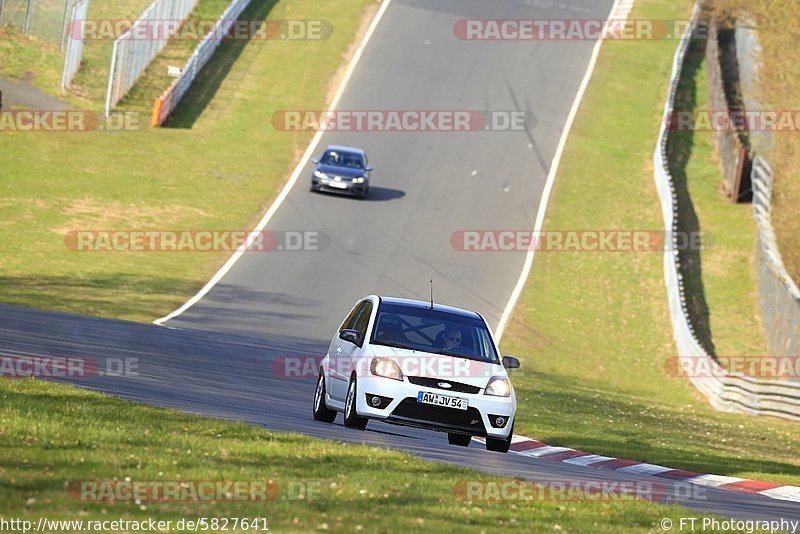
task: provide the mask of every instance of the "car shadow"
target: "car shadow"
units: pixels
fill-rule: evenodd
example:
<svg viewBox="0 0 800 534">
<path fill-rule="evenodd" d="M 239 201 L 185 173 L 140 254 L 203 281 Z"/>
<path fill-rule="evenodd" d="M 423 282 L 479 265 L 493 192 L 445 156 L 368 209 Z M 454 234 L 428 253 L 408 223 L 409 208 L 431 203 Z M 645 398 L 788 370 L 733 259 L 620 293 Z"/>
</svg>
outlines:
<svg viewBox="0 0 800 534">
<path fill-rule="evenodd" d="M 367 196 L 363 199 L 348 194 L 344 194 L 333 191 L 314 191 L 315 194 L 320 194 L 333 197 L 343 197 L 355 201 L 373 201 L 377 202 L 394 200 L 405 196 L 405 192 L 400 190 L 382 187 L 370 186 Z"/>
<path fill-rule="evenodd" d="M 405 196 L 405 192 L 400 190 L 389 188 L 371 186 L 365 200 L 370 201 L 385 201 L 394 200 Z"/>
</svg>

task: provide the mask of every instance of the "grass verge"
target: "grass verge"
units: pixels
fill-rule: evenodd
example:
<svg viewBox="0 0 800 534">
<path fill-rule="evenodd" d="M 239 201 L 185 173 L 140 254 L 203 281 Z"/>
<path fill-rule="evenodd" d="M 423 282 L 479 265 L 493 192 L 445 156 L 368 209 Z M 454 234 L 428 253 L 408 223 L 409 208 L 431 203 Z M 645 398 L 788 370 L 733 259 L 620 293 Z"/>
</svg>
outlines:
<svg viewBox="0 0 800 534">
<path fill-rule="evenodd" d="M 689 512 L 679 507 L 629 501 L 586 502 L 537 500 L 514 501 L 468 500 L 459 497 L 458 481 L 503 481 L 469 470 L 422 461 L 412 456 L 374 448 L 319 440 L 292 434 L 276 433 L 239 423 L 226 422 L 137 405 L 66 386 L 32 380 L 4 381 L 0 388 L 3 410 L 0 414 L 0 473 L 5 491 L 0 492 L 0 518 L 22 518 L 36 522 L 43 516 L 51 520 L 159 520 L 176 522 L 183 518 L 267 518 L 270 530 L 304 532 L 314 530 L 351 531 L 483 531 L 506 527 L 531 532 L 558 530 L 573 532 L 652 532 L 666 516 L 676 521 Z M 100 502 L 81 500 L 68 492 L 69 482 L 82 481 L 128 480 L 135 481 L 269 481 L 268 501 L 232 501 Z"/>
<path fill-rule="evenodd" d="M 0 264 L 0 300 L 4 302 L 100 316 L 149 321 L 176 308 L 206 282 L 231 252 L 170 254 L 166 253 L 123 253 L 105 254 L 70 251 L 64 241 L 69 230 L 248 229 L 274 198 L 312 136 L 309 132 L 283 133 L 271 127 L 271 114 L 284 109 L 323 109 L 329 84 L 359 31 L 366 27 L 372 0 L 346 0 L 324 3 L 313 0 L 254 0 L 243 17 L 262 15 L 277 19 L 323 19 L 335 29 L 329 39 L 314 41 L 260 41 L 224 43 L 197 81 L 188 101 L 176 111 L 184 120 L 182 127 L 117 132 L 3 133 L 0 166 L 13 180 L 0 181 L 0 227 L 3 232 L 3 252 Z"/>
<path fill-rule="evenodd" d="M 567 446 L 590 452 L 640 460 L 677 468 L 800 485 L 800 436 L 795 425 L 786 421 L 715 412 L 685 379 L 666 376 L 665 365 L 676 355 L 664 286 L 662 253 L 537 253 L 533 270 L 502 343 L 504 352 L 523 356 L 523 366 L 534 373 L 519 374 L 514 381 L 519 403 L 516 431 L 555 445 Z M 677 41 L 606 42 L 565 151 L 543 229 L 663 229 L 663 221 L 653 179 L 652 158 Z M 692 3 L 667 0 L 642 0 L 636 3 L 632 18 L 678 20 L 688 18 Z M 720 291 L 711 304 L 723 317 L 736 312 L 720 304 L 729 297 Z M 730 261 L 713 250 L 708 251 L 708 265 Z M 702 222 L 715 218 L 701 210 Z M 730 350 L 747 350 L 733 341 Z"/>
<path fill-rule="evenodd" d="M 26 80 L 36 87 L 53 95 L 59 95 L 64 56 L 58 47 L 43 40 L 23 35 L 18 31 L 0 28 L 0 75 Z M 74 80 L 72 89 L 60 97 L 80 109 L 100 110 L 104 107 L 113 40 L 85 40 L 81 66 Z M 152 0 L 104 0 L 100 2 L 90 2 L 87 18 L 91 20 L 134 20 Z"/>
</svg>

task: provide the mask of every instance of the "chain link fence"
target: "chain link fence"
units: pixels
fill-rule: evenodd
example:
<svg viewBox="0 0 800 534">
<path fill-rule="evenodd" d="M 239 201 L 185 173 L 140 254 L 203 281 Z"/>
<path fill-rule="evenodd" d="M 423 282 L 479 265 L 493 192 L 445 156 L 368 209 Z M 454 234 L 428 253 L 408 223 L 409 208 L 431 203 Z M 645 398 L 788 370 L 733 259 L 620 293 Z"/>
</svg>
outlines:
<svg viewBox="0 0 800 534">
<path fill-rule="evenodd" d="M 156 27 L 165 21 L 184 21 L 196 4 L 198 0 L 154 0 L 125 33 L 115 40 L 112 51 L 105 111 L 106 116 L 131 89 L 150 63 L 169 41 L 169 36 L 160 32 L 143 39 L 135 39 L 135 35 L 148 34 L 148 30 Z"/>
<path fill-rule="evenodd" d="M 0 0 L 0 25 L 13 28 L 23 33 L 53 44 L 61 49 L 65 48 L 69 22 L 69 17 L 75 0 Z"/>
<path fill-rule="evenodd" d="M 800 421 L 800 383 L 787 381 L 762 379 L 726 371 L 703 347 L 697 336 L 687 305 L 687 299 L 681 269 L 680 245 L 677 241 L 680 231 L 677 220 L 678 199 L 674 182 L 669 170 L 668 159 L 669 127 L 665 120 L 661 127 L 653 159 L 654 165 L 654 178 L 662 209 L 666 229 L 673 232 L 673 247 L 667 247 L 664 256 L 665 279 L 669 309 L 676 346 L 681 357 L 689 357 L 704 361 L 709 372 L 704 376 L 690 374 L 689 379 L 696 389 L 708 397 L 710 404 L 716 409 L 720 410 L 772 416 Z M 696 28 L 700 9 L 696 6 L 691 23 L 682 39 L 674 59 L 670 89 L 663 117 L 671 117 L 674 111 L 677 89 L 683 67 L 684 60 Z"/>
</svg>

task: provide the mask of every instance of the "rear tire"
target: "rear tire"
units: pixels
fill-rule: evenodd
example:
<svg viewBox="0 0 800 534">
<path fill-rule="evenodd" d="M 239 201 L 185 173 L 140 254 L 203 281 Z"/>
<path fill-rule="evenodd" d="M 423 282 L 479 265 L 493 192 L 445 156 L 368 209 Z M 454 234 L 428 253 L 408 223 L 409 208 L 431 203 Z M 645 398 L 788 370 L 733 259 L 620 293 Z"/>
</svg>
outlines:
<svg viewBox="0 0 800 534">
<path fill-rule="evenodd" d="M 313 416 L 315 420 L 324 422 L 331 423 L 335 420 L 337 413 L 336 411 L 328 409 L 325 403 L 325 397 L 326 393 L 324 376 L 321 372 L 320 374 L 315 393 L 313 411 Z"/>
<path fill-rule="evenodd" d="M 448 433 L 448 443 L 451 445 L 466 447 L 471 443 L 472 436 L 462 434 Z"/>
<path fill-rule="evenodd" d="M 344 423 L 346 427 L 355 428 L 361 430 L 365 429 L 369 419 L 360 417 L 357 414 L 356 403 L 357 395 L 358 395 L 356 378 L 354 376 L 349 383 L 348 390 L 345 404 Z"/>
<path fill-rule="evenodd" d="M 513 422 L 507 439 L 486 438 L 486 449 L 490 451 L 504 453 L 508 453 L 513 436 L 514 427 Z"/>
</svg>

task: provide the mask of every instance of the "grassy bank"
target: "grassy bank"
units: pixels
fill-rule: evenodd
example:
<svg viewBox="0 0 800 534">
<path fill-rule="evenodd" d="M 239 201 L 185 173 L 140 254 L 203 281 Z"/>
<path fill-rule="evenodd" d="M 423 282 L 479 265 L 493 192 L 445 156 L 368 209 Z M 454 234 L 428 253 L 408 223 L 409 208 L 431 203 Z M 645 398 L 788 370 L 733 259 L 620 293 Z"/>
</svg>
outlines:
<svg viewBox="0 0 800 534">
<path fill-rule="evenodd" d="M 520 355 L 526 368 L 533 371 L 514 380 L 520 403 L 516 431 L 556 445 L 692 470 L 800 485 L 800 437 L 794 424 L 778 420 L 715 412 L 685 379 L 666 376 L 665 364 L 676 355 L 664 286 L 662 253 L 539 253 L 504 339 L 503 352 Z M 568 142 L 543 229 L 663 229 L 663 221 L 652 175 L 652 159 L 677 41 L 606 42 Z M 676 20 L 688 18 L 692 3 L 667 0 L 642 0 L 636 3 L 632 18 Z M 724 238 L 721 247 L 708 251 L 709 284 L 727 284 L 726 277 L 748 271 L 737 257 L 713 256 L 726 247 Z M 739 313 L 728 295 L 718 290 L 709 305 L 723 317 Z M 699 209 L 703 224 L 720 225 L 711 209 Z M 716 262 L 720 271 L 730 260 L 737 270 L 731 275 L 711 268 Z M 696 139 L 697 155 L 709 154 L 702 138 Z M 689 187 L 703 189 L 709 178 L 701 178 Z M 739 342 L 723 350 L 751 350 Z M 690 164 L 691 173 L 701 160 L 693 158 Z M 716 328 L 717 317 L 712 314 L 711 325 Z"/>
<path fill-rule="evenodd" d="M 58 47 L 42 40 L 26 36 L 17 31 L 0 28 L 0 75 L 23 79 L 35 86 L 53 95 L 59 95 L 64 56 Z M 104 105 L 106 93 L 113 40 L 85 40 L 81 67 L 73 81 L 73 88 L 61 96 L 65 100 L 80 109 L 102 110 Z M 91 2 L 87 16 L 88 20 L 135 20 L 151 0 L 104 0 L 100 2 Z"/>
<path fill-rule="evenodd" d="M 13 179 L 0 182 L 0 226 L 3 231 L 3 251 L 0 263 L 0 301 L 85 314 L 149 321 L 174 309 L 206 282 L 230 253 L 91 253 L 70 251 L 64 241 L 69 230 L 248 229 L 276 195 L 312 134 L 281 132 L 271 126 L 272 113 L 282 109 L 322 109 L 327 101 L 328 85 L 358 33 L 370 20 L 362 15 L 372 0 L 345 0 L 334 3 L 320 3 L 315 0 L 254 0 L 243 17 L 314 18 L 329 21 L 334 30 L 329 39 L 317 41 L 260 41 L 226 43 L 212 59 L 206 75 L 198 79 L 186 104 L 177 109 L 178 127 L 142 131 L 59 133 L 18 133 L 1 135 L 0 167 Z"/>
<path fill-rule="evenodd" d="M 765 107 L 770 110 L 800 110 L 800 66 L 793 54 L 787 53 L 800 39 L 800 17 L 795 0 L 714 0 L 709 4 L 722 16 L 734 16 L 746 12 L 756 21 L 759 31 L 759 39 L 763 47 L 763 67 L 760 71 Z M 796 132 L 779 132 L 773 136 L 774 147 L 771 155 L 774 171 L 773 223 L 784 263 L 796 282 L 800 283 L 800 218 L 797 213 L 800 202 L 800 182 L 796 177 L 800 162 L 800 135 Z"/>
<path fill-rule="evenodd" d="M 5 380 L 0 388 L 3 410 L 0 414 L 0 473 L 6 490 L 0 493 L 0 517 L 23 518 L 37 522 L 42 515 L 51 520 L 153 519 L 176 522 L 182 518 L 267 518 L 269 529 L 285 532 L 332 531 L 482 531 L 503 528 L 533 532 L 560 530 L 571 532 L 653 532 L 663 517 L 677 519 L 690 513 L 678 507 L 627 501 L 588 502 L 536 500 L 513 501 L 466 500 L 457 485 L 459 481 L 503 482 L 477 472 L 418 460 L 412 456 L 368 447 L 318 440 L 291 434 L 274 433 L 239 423 L 225 422 L 132 404 L 66 386 L 31 380 Z M 266 500 L 188 501 L 94 502 L 69 493 L 69 483 L 82 480 L 183 481 L 192 484 L 202 481 L 267 481 Z"/>
</svg>

